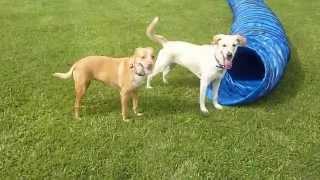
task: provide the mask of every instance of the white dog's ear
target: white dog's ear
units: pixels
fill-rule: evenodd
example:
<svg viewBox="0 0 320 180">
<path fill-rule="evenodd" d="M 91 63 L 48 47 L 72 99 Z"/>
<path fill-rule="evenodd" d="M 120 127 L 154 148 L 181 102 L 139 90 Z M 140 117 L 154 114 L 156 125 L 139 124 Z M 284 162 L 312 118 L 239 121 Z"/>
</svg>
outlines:
<svg viewBox="0 0 320 180">
<path fill-rule="evenodd" d="M 213 44 L 218 44 L 219 41 L 223 38 L 224 34 L 220 34 L 213 36 L 212 43 Z"/>
<path fill-rule="evenodd" d="M 244 46 L 248 43 L 247 42 L 246 38 L 240 35 L 236 35 L 237 37 L 237 41 L 238 41 L 240 46 Z"/>
</svg>

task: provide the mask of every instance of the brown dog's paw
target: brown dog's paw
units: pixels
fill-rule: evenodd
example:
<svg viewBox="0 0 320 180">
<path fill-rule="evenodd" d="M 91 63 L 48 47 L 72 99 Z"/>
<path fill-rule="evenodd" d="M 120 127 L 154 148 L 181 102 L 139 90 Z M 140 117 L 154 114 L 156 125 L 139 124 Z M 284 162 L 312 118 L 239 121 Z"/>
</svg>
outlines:
<svg viewBox="0 0 320 180">
<path fill-rule="evenodd" d="M 80 116 L 78 115 L 74 115 L 73 118 L 75 120 L 81 120 Z"/>
<path fill-rule="evenodd" d="M 126 122 L 130 122 L 130 119 L 128 118 L 123 118 L 123 121 Z"/>
</svg>

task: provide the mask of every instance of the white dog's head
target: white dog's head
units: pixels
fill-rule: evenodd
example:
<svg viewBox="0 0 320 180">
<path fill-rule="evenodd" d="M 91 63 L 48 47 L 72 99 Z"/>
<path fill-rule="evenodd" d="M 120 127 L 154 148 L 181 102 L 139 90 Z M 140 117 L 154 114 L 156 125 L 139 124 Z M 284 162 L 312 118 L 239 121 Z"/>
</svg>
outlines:
<svg viewBox="0 0 320 180">
<path fill-rule="evenodd" d="M 216 57 L 218 57 L 220 61 L 223 60 L 223 64 L 220 64 L 226 69 L 231 69 L 232 67 L 232 62 L 238 46 L 245 46 L 246 44 L 246 40 L 243 36 L 237 35 L 230 35 L 218 34 L 220 35 L 215 35 L 213 38 L 212 44 L 216 45 L 218 48 L 218 53 Z"/>
</svg>

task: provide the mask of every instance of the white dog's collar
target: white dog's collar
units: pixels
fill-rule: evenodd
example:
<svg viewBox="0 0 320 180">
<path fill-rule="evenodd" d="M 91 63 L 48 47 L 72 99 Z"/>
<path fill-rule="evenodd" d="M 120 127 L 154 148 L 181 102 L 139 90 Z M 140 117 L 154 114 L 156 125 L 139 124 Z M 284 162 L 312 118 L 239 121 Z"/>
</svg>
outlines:
<svg viewBox="0 0 320 180">
<path fill-rule="evenodd" d="M 215 61 L 216 59 L 216 63 L 219 65 L 216 65 L 216 67 L 222 69 L 226 69 L 225 66 L 226 65 L 221 64 L 215 54 L 214 56 Z"/>
</svg>

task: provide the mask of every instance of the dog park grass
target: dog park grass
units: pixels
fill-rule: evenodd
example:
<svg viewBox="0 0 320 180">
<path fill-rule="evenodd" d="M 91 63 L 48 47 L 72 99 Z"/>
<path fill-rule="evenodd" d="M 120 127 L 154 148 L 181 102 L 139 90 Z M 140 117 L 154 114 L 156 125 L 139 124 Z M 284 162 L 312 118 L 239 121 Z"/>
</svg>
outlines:
<svg viewBox="0 0 320 180">
<path fill-rule="evenodd" d="M 282 21 L 292 45 L 292 56 L 285 75 L 277 87 L 271 94 L 252 104 L 226 108 L 219 112 L 208 102 L 209 116 L 202 116 L 199 111 L 198 101 L 199 91 L 199 80 L 191 73 L 180 67 L 175 68 L 169 75 L 169 84 L 163 84 L 159 75 L 153 82 L 154 89 L 148 90 L 142 87 L 140 93 L 140 109 L 145 113 L 143 117 L 132 117 L 132 122 L 126 123 L 121 120 L 119 96 L 116 90 L 106 87 L 99 83 L 92 83 L 83 102 L 82 119 L 77 121 L 72 118 L 72 108 L 74 101 L 73 80 L 62 80 L 52 77 L 53 72 L 66 72 L 74 61 L 88 55 L 126 56 L 132 54 L 134 48 L 141 46 L 152 46 L 158 50 L 160 46 L 147 39 L 144 32 L 147 25 L 157 14 L 161 19 L 157 31 L 172 40 L 182 40 L 201 44 L 210 43 L 213 34 L 228 33 L 233 16 L 225 0 L 203 1 L 183 0 L 175 1 L 161 0 L 109 1 L 95 0 L 85 1 L 73 0 L 35 1 L 1 0 L 0 5 L 0 83 L 0 179 L 14 179 L 18 178 L 33 179 L 105 178 L 110 179 L 211 179 L 229 178 L 244 179 L 318 179 L 320 175 L 320 73 L 319 69 L 320 33 L 319 14 L 320 2 L 316 1 L 269 0 L 268 3 Z"/>
</svg>

